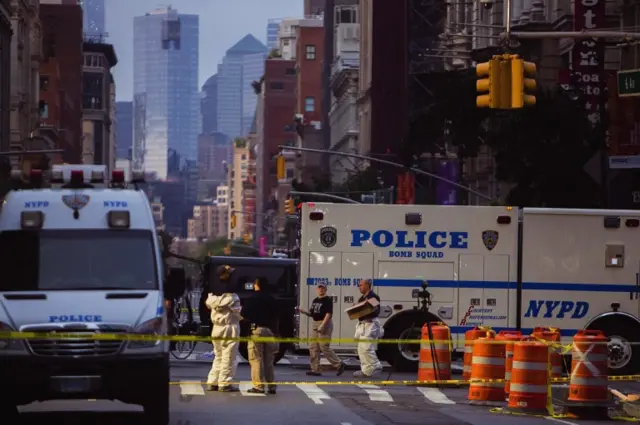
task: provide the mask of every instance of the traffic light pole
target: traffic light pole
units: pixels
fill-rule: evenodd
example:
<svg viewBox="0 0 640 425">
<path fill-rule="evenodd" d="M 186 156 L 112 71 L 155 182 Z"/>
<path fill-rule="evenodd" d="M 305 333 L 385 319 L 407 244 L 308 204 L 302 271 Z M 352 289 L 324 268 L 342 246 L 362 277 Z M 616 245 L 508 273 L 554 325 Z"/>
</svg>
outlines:
<svg viewBox="0 0 640 425">
<path fill-rule="evenodd" d="M 350 153 L 316 149 L 280 145 L 279 148 L 283 151 L 289 150 L 294 151 L 298 151 L 328 155 L 333 155 L 359 159 L 367 161 L 374 162 L 408 170 L 420 175 L 424 175 L 433 179 L 447 183 L 457 188 L 464 190 L 469 193 L 489 201 L 497 201 L 491 197 L 460 184 L 432 173 L 430 173 L 414 167 L 407 167 L 402 164 L 368 156 Z"/>
<path fill-rule="evenodd" d="M 362 203 L 349 198 L 334 195 L 325 193 L 313 192 L 306 192 L 290 191 L 289 193 L 294 196 L 311 196 L 330 199 L 339 200 L 349 203 L 356 204 L 360 204 Z"/>
</svg>

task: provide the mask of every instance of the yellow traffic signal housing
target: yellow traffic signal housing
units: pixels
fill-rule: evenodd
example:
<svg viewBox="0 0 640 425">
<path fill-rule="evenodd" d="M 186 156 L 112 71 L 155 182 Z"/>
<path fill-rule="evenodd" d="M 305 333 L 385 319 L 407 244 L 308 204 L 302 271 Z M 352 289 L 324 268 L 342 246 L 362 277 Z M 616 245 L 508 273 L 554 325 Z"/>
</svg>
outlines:
<svg viewBox="0 0 640 425">
<path fill-rule="evenodd" d="M 285 211 L 286 213 L 291 215 L 295 214 L 296 210 L 294 203 L 294 200 L 291 198 L 289 198 L 285 200 Z"/>
<path fill-rule="evenodd" d="M 276 158 L 277 178 L 278 180 L 282 180 L 286 178 L 286 163 L 285 159 L 283 155 L 278 155 Z"/>
<path fill-rule="evenodd" d="M 476 105 L 480 108 L 489 108 L 496 109 L 501 107 L 501 98 L 500 94 L 501 88 L 501 77 L 500 61 L 496 55 L 495 57 L 487 62 L 477 64 L 476 69 L 476 73 L 478 77 L 482 77 L 476 82 L 476 88 L 479 93 L 484 93 L 477 96 Z"/>
<path fill-rule="evenodd" d="M 525 106 L 531 106 L 536 104 L 536 97 L 531 94 L 526 94 L 536 91 L 536 83 L 535 79 L 536 73 L 536 64 L 522 60 L 515 56 L 511 61 L 511 107 L 515 109 L 523 108 Z"/>
<path fill-rule="evenodd" d="M 231 229 L 235 229 L 237 225 L 237 219 L 235 213 L 236 212 L 232 213 L 230 221 L 230 225 Z"/>
<path fill-rule="evenodd" d="M 245 244 L 249 244 L 249 234 L 244 233 L 243 240 Z"/>
</svg>

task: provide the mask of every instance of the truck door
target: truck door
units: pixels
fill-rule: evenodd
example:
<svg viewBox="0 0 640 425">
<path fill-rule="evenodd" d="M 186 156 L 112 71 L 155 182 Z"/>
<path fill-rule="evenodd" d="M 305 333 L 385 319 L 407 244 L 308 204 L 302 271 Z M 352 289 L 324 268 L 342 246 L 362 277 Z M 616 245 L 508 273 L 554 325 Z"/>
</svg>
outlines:
<svg viewBox="0 0 640 425">
<path fill-rule="evenodd" d="M 309 277 L 313 280 L 309 288 L 308 297 L 305 308 L 308 310 L 314 298 L 317 297 L 316 284 L 320 281 L 324 282 L 327 286 L 327 295 L 332 298 L 334 305 L 334 319 L 336 318 L 338 310 L 337 305 L 341 295 L 341 287 L 334 284 L 342 275 L 342 254 L 339 252 L 309 252 Z M 312 329 L 312 319 L 306 316 L 302 316 L 307 319 L 307 335 L 311 335 Z M 337 333 L 334 329 L 334 338 Z M 334 328 L 338 325 L 334 324 Z"/>
<path fill-rule="evenodd" d="M 484 260 L 484 255 L 463 254 L 459 256 L 458 285 L 458 323 L 462 326 L 466 326 L 471 327 L 483 325 L 483 319 L 480 312 L 483 302 Z M 459 333 L 458 340 L 464 341 L 464 335 Z"/>
<path fill-rule="evenodd" d="M 335 283 L 340 283 L 341 295 L 337 304 L 334 304 L 334 338 L 353 338 L 355 330 L 355 322 L 350 320 L 343 311 L 348 308 L 357 301 L 360 296 L 358 286 L 360 279 L 372 279 L 374 271 L 373 268 L 374 258 L 373 253 L 342 253 L 342 280 Z M 332 345 L 351 346 L 356 346 L 352 343 L 336 343 Z"/>
<path fill-rule="evenodd" d="M 483 325 L 493 327 L 491 328 L 504 327 L 508 325 L 507 319 L 509 306 L 509 292 L 505 287 L 505 283 L 509 281 L 509 255 L 488 255 L 484 257 L 484 280 L 482 313 L 483 321 Z"/>
</svg>

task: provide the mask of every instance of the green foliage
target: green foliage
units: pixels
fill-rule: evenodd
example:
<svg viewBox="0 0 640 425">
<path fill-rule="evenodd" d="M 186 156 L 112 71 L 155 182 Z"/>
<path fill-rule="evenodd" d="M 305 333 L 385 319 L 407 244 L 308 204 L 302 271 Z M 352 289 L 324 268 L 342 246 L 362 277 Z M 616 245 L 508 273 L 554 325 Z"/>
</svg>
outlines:
<svg viewBox="0 0 640 425">
<path fill-rule="evenodd" d="M 262 90 L 262 84 L 264 81 L 264 74 L 259 80 L 255 80 L 251 82 L 251 85 L 256 95 L 260 94 Z"/>
<path fill-rule="evenodd" d="M 235 148 L 241 149 L 247 147 L 247 141 L 245 138 L 239 137 L 237 137 L 233 140 Z"/>
<path fill-rule="evenodd" d="M 365 169 L 352 173 L 344 183 L 333 187 L 332 191 L 336 192 L 340 192 L 340 196 L 350 198 L 359 201 L 363 193 L 375 191 L 381 189 L 380 178 L 382 177 L 378 166 L 373 165 Z"/>
<path fill-rule="evenodd" d="M 268 53 L 268 59 L 281 58 L 282 56 L 279 50 L 280 49 L 274 48 Z"/>
<path fill-rule="evenodd" d="M 208 256 L 215 256 L 224 255 L 224 250 L 226 246 L 229 242 L 226 238 L 217 238 L 215 239 L 206 241 L 202 248 L 201 254 L 201 258 L 204 258 Z"/>
</svg>

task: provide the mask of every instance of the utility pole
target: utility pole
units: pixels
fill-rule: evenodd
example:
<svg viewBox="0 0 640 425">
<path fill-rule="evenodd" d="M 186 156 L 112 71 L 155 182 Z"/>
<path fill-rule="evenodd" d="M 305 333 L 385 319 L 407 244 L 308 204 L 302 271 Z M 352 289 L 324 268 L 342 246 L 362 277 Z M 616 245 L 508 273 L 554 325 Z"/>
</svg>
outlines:
<svg viewBox="0 0 640 425">
<path fill-rule="evenodd" d="M 295 147 L 281 145 L 278 147 L 282 150 L 300 151 L 325 155 L 332 155 L 348 157 L 387 165 L 411 171 L 417 174 L 423 175 L 449 184 L 453 186 L 466 191 L 488 201 L 495 201 L 493 198 L 456 182 L 414 167 L 407 167 L 402 164 L 368 156 L 350 153 L 316 149 Z"/>
</svg>

